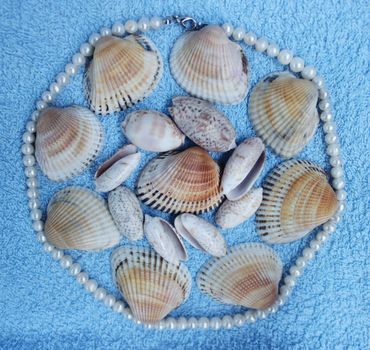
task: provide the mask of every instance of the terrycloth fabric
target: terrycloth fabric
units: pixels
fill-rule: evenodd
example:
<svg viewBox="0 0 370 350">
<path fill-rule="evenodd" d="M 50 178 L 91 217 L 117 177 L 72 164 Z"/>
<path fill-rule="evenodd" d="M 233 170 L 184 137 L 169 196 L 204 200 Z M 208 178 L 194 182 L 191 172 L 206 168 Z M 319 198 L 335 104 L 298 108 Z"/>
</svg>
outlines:
<svg viewBox="0 0 370 350">
<path fill-rule="evenodd" d="M 87 348 L 124 349 L 364 349 L 369 347 L 370 301 L 369 282 L 369 216 L 367 202 L 369 191 L 369 104 L 368 40 L 370 33 L 367 1 L 266 1 L 262 0 L 233 2 L 220 0 L 144 1 L 103 0 L 83 1 L 2 0 L 0 6 L 0 38 L 1 164 L 0 171 L 1 187 L 0 319 L 0 349 L 82 349 Z M 291 48 L 309 64 L 314 64 L 327 83 L 331 96 L 343 156 L 348 195 L 346 212 L 336 231 L 305 270 L 286 305 L 265 320 L 233 330 L 209 331 L 200 330 L 174 331 L 149 331 L 124 319 L 93 298 L 43 250 L 31 228 L 20 149 L 22 134 L 39 97 L 91 33 L 120 19 L 155 15 L 187 14 L 205 22 L 244 24 L 246 28 L 275 41 L 281 47 Z M 158 32 L 148 34 L 159 47 L 165 62 L 164 76 L 154 94 L 134 108 L 153 108 L 166 112 L 172 96 L 184 93 L 169 74 L 168 55 L 175 39 L 182 33 L 180 27 L 173 25 Z M 125 112 L 102 119 L 106 133 L 106 143 L 103 153 L 87 172 L 67 184 L 80 184 L 93 187 L 91 179 L 98 165 L 126 141 L 119 129 Z M 238 312 L 239 308 L 218 304 L 199 292 L 194 283 L 190 299 L 172 315 L 217 316 Z M 71 253 L 94 278 L 118 298 L 118 292 L 111 280 L 109 261 L 111 250 L 100 253 Z M 245 48 L 251 70 L 250 87 L 254 86 L 267 73 L 283 69 L 275 61 Z M 238 131 L 237 142 L 254 135 L 243 104 L 232 107 L 222 107 Z M 254 218 L 235 229 L 222 231 L 229 246 L 246 241 L 260 241 L 255 232 Z M 328 160 L 324 153 L 322 129 L 298 157 L 316 162 L 328 169 Z M 55 105 L 85 104 L 82 88 L 82 72 L 57 99 Z M 307 238 L 295 243 L 273 246 L 281 257 L 286 270 L 307 244 Z M 44 215 L 47 202 L 53 193 L 66 185 L 53 183 L 39 175 Z M 190 258 L 187 263 L 193 275 L 209 257 L 188 246 Z M 268 150 L 266 166 L 257 185 L 281 159 Z M 140 169 L 154 154 L 145 153 Z M 221 156 L 222 164 L 227 156 Z"/>
</svg>

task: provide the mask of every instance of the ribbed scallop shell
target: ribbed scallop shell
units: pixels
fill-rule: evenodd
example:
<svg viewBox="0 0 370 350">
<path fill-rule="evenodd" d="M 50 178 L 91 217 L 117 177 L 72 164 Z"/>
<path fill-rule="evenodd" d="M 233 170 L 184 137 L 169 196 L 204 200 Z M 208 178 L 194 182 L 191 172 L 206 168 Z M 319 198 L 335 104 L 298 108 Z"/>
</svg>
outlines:
<svg viewBox="0 0 370 350">
<path fill-rule="evenodd" d="M 303 237 L 316 227 L 328 221 L 334 214 L 337 208 L 337 198 L 334 191 L 328 182 L 325 171 L 318 166 L 311 162 L 302 160 L 291 160 L 283 163 L 273 170 L 263 185 L 263 201 L 256 215 L 257 232 L 263 240 L 272 243 L 285 243 L 294 241 Z"/>
<path fill-rule="evenodd" d="M 305 79 L 300 79 L 288 72 L 284 72 L 270 75 L 260 82 L 254 89 L 251 95 L 249 105 L 249 117 L 257 133 L 263 140 L 268 145 L 277 153 L 287 158 L 293 157 L 301 151 L 309 142 L 314 135 L 317 129 L 319 121 L 317 108 L 318 96 L 318 87 L 312 82 Z"/>
<path fill-rule="evenodd" d="M 181 87 L 194 96 L 214 102 L 226 104 L 238 104 L 246 97 L 248 85 L 248 63 L 243 51 L 239 45 L 229 40 L 224 31 L 221 27 L 214 25 L 208 25 L 196 31 L 189 31 L 182 35 L 176 42 L 172 50 L 170 58 L 170 65 L 173 76 Z"/>
<path fill-rule="evenodd" d="M 111 36 L 104 36 L 99 39 L 95 46 L 93 58 L 88 66 L 85 77 L 85 90 L 90 107 L 95 113 L 104 115 L 128 108 L 141 100 L 151 94 L 161 78 L 163 69 L 163 65 L 161 56 L 158 50 L 152 41 L 145 37 L 140 35 L 130 35 L 124 38 L 119 38 Z"/>
<path fill-rule="evenodd" d="M 41 112 L 36 127 L 35 155 L 42 171 L 50 179 L 56 181 L 64 181 L 80 174 L 95 160 L 103 145 L 103 129 L 101 123 L 91 111 L 85 108 L 77 106 L 63 108 L 47 108 Z"/>
<path fill-rule="evenodd" d="M 276 300 L 278 293 L 278 285 L 282 275 L 282 262 L 276 253 L 270 248 L 265 245 L 257 243 L 245 243 L 231 248 L 225 257 L 218 258 L 214 258 L 205 264 L 201 269 L 197 276 L 197 285 L 200 290 L 221 303 L 239 305 L 249 308 L 258 309 L 263 309 L 272 305 Z"/>
<path fill-rule="evenodd" d="M 219 168 L 216 162 L 210 156 L 207 152 L 199 147 L 192 147 L 180 152 L 170 152 L 161 155 L 149 162 L 140 175 L 137 185 L 137 192 L 141 200 L 151 207 L 167 212 L 178 213 L 185 212 L 200 213 L 216 207 L 221 200 L 221 196 L 219 190 Z"/>
<path fill-rule="evenodd" d="M 185 301 L 190 293 L 191 287 L 191 276 L 186 266 L 182 264 L 178 265 L 169 263 L 152 250 L 145 248 L 130 246 L 125 246 L 115 250 L 112 255 L 112 273 L 122 295 L 130 307 L 135 319 L 145 323 L 155 323 L 159 321 Z"/>
<path fill-rule="evenodd" d="M 44 230 L 48 242 L 60 249 L 75 249 L 92 251 L 102 250 L 113 246 L 119 243 L 120 235 L 115 225 L 104 200 L 95 193 L 87 189 L 80 187 L 68 187 L 61 190 L 55 194 L 49 203 L 47 211 L 47 217 Z"/>
</svg>

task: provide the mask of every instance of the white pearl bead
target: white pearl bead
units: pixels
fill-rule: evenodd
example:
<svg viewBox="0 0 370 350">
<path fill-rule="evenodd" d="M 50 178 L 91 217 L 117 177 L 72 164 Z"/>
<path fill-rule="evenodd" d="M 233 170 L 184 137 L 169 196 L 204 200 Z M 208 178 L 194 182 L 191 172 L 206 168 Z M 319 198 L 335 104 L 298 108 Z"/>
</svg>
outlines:
<svg viewBox="0 0 370 350">
<path fill-rule="evenodd" d="M 226 329 L 231 329 L 233 325 L 233 321 L 231 317 L 229 316 L 224 316 L 222 319 L 222 327 Z"/>
<path fill-rule="evenodd" d="M 337 209 L 337 213 L 342 213 L 344 211 L 345 207 L 345 203 L 342 201 L 341 203 L 340 201 Z"/>
<path fill-rule="evenodd" d="M 32 144 L 28 143 L 24 144 L 23 143 L 21 150 L 23 154 L 28 155 L 33 154 L 34 152 L 34 146 Z"/>
<path fill-rule="evenodd" d="M 245 320 L 245 317 L 241 314 L 237 314 L 233 316 L 233 321 L 236 326 L 240 327 L 244 324 Z"/>
<path fill-rule="evenodd" d="M 40 207 L 40 202 L 38 198 L 33 198 L 35 199 L 30 199 L 28 205 L 28 206 L 31 210 L 36 209 Z"/>
<path fill-rule="evenodd" d="M 256 316 L 258 316 L 256 317 L 260 319 L 264 319 L 268 316 L 267 315 L 266 311 L 262 310 L 257 310 Z"/>
<path fill-rule="evenodd" d="M 89 277 L 87 273 L 85 272 L 81 272 L 76 275 L 76 279 L 79 284 L 84 285 L 89 279 Z"/>
<path fill-rule="evenodd" d="M 171 329 L 175 329 L 177 325 L 177 320 L 172 317 L 168 317 L 166 320 L 166 328 Z"/>
<path fill-rule="evenodd" d="M 323 129 L 325 133 L 333 133 L 336 129 L 336 125 L 332 122 L 325 122 L 323 126 Z"/>
<path fill-rule="evenodd" d="M 222 25 L 223 30 L 225 31 L 226 35 L 230 37 L 233 33 L 234 28 L 230 23 L 226 23 Z"/>
<path fill-rule="evenodd" d="M 312 80 L 316 75 L 316 68 L 312 66 L 307 66 L 302 70 L 301 74 L 304 79 Z"/>
<path fill-rule="evenodd" d="M 188 324 L 188 328 L 193 329 L 197 328 L 198 322 L 197 324 L 197 319 L 194 317 L 190 317 L 187 322 Z"/>
<path fill-rule="evenodd" d="M 293 55 L 291 51 L 286 49 L 282 50 L 281 50 L 278 56 L 278 59 L 280 63 L 284 65 L 288 65 L 291 61 L 293 57 Z"/>
<path fill-rule="evenodd" d="M 333 222 L 336 224 L 337 224 L 339 223 L 341 219 L 340 215 L 334 215 L 331 220 Z"/>
<path fill-rule="evenodd" d="M 49 253 L 53 251 L 54 250 L 54 246 L 53 246 L 47 242 L 46 241 L 43 245 L 43 247 L 44 251 Z"/>
<path fill-rule="evenodd" d="M 37 175 L 37 171 L 35 167 L 33 166 L 29 167 L 25 167 L 25 173 L 26 177 L 30 177 L 28 178 L 35 177 Z"/>
<path fill-rule="evenodd" d="M 291 275 L 289 275 L 284 278 L 284 284 L 290 287 L 294 287 L 296 283 L 296 281 L 295 276 Z"/>
<path fill-rule="evenodd" d="M 187 321 L 185 317 L 179 317 L 177 321 L 177 328 L 181 330 L 183 330 L 187 328 Z"/>
<path fill-rule="evenodd" d="M 298 257 L 295 264 L 296 266 L 302 269 L 303 268 L 306 266 L 306 260 L 304 258 L 300 257 Z"/>
<path fill-rule="evenodd" d="M 328 98 L 329 94 L 327 90 L 323 88 L 322 88 L 320 89 L 319 90 L 319 97 L 321 100 L 326 99 Z"/>
<path fill-rule="evenodd" d="M 279 295 L 276 301 L 277 306 L 281 306 L 285 304 L 284 303 L 286 302 L 286 297 L 285 297 L 281 295 Z"/>
<path fill-rule="evenodd" d="M 35 121 L 29 121 L 26 125 L 26 130 L 31 133 L 35 133 L 36 129 L 36 125 Z"/>
<path fill-rule="evenodd" d="M 331 144 L 337 141 L 337 135 L 334 133 L 328 133 L 325 137 L 325 141 L 327 144 Z"/>
<path fill-rule="evenodd" d="M 232 34 L 234 40 L 239 41 L 240 41 L 244 38 L 245 32 L 245 30 L 243 28 L 239 27 L 235 29 Z"/>
<path fill-rule="evenodd" d="M 267 55 L 270 57 L 277 57 L 280 51 L 279 47 L 274 43 L 270 43 L 267 48 Z"/>
<path fill-rule="evenodd" d="M 150 28 L 150 22 L 148 18 L 144 17 L 142 18 L 138 21 L 138 30 L 140 30 L 142 32 L 147 32 Z"/>
<path fill-rule="evenodd" d="M 209 327 L 209 319 L 206 317 L 201 317 L 200 319 L 199 317 L 198 324 L 199 328 L 206 329 L 210 328 Z"/>
<path fill-rule="evenodd" d="M 41 111 L 42 110 L 46 108 L 47 107 L 47 103 L 45 101 L 41 100 L 40 100 L 36 102 L 36 106 L 37 110 Z"/>
<path fill-rule="evenodd" d="M 43 91 L 41 98 L 44 102 L 49 103 L 53 100 L 53 97 L 51 93 L 49 92 L 51 91 L 45 91 L 44 93 Z"/>
<path fill-rule="evenodd" d="M 263 52 L 267 49 L 268 45 L 268 40 L 262 37 L 258 39 L 257 40 L 255 44 L 255 50 L 258 52 Z"/>
<path fill-rule="evenodd" d="M 336 227 L 337 226 L 332 223 L 333 222 L 327 221 L 329 222 L 324 223 L 323 228 L 324 231 L 329 233 L 333 233 L 335 231 Z"/>
<path fill-rule="evenodd" d="M 251 32 L 247 32 L 244 37 L 244 41 L 246 44 L 251 46 L 255 45 L 256 41 L 257 41 L 257 37 L 255 33 Z"/>
<path fill-rule="evenodd" d="M 26 131 L 23 135 L 23 142 L 26 143 L 33 143 L 35 141 L 35 137 L 33 133 L 31 133 L 28 131 Z"/>
<path fill-rule="evenodd" d="M 333 167 L 331 170 L 331 174 L 333 178 L 338 178 L 343 176 L 343 169 L 340 167 Z"/>
<path fill-rule="evenodd" d="M 339 154 L 339 145 L 337 143 L 333 143 L 328 145 L 326 151 L 328 155 L 333 156 L 338 156 Z"/>
<path fill-rule="evenodd" d="M 133 317 L 131 310 L 129 308 L 125 308 L 122 312 L 123 316 L 129 320 L 131 320 Z"/>
<path fill-rule="evenodd" d="M 296 73 L 301 72 L 304 68 L 304 61 L 301 57 L 295 56 L 297 57 L 293 57 L 290 63 L 290 67 L 291 71 L 295 72 Z"/>
<path fill-rule="evenodd" d="M 65 68 L 65 71 L 68 76 L 74 76 L 77 72 L 77 68 L 74 64 L 70 63 L 68 63 Z"/>
<path fill-rule="evenodd" d="M 101 37 L 102 36 L 107 36 L 112 34 L 110 33 L 112 33 L 110 28 L 106 27 L 102 27 L 100 30 Z"/>
<path fill-rule="evenodd" d="M 329 236 L 329 233 L 327 232 L 322 231 L 320 232 L 316 235 L 316 240 L 323 243 L 326 242 Z"/>
<path fill-rule="evenodd" d="M 251 311 L 247 311 L 245 314 L 245 319 L 247 323 L 252 323 L 256 322 L 256 319 L 254 315 Z"/>
<path fill-rule="evenodd" d="M 55 260 L 60 260 L 63 256 L 64 255 L 63 251 L 58 249 L 54 249 L 52 252 L 52 258 Z"/>
<path fill-rule="evenodd" d="M 310 241 L 310 246 L 314 251 L 318 251 L 320 248 L 321 244 L 320 243 L 322 242 L 320 242 L 315 239 Z"/>
<path fill-rule="evenodd" d="M 31 118 L 34 122 L 35 121 L 38 119 L 40 112 L 37 110 L 35 111 L 31 114 Z"/>
<path fill-rule="evenodd" d="M 344 201 L 346 199 L 346 195 L 347 195 L 346 191 L 342 190 L 339 190 L 336 192 L 337 198 L 339 201 Z"/>
<path fill-rule="evenodd" d="M 317 86 L 318 88 L 322 88 L 324 85 L 324 80 L 323 78 L 319 76 L 315 76 L 312 80 Z"/>
<path fill-rule="evenodd" d="M 52 94 L 52 95 L 56 95 L 61 92 L 61 86 L 57 83 L 55 82 L 50 85 L 49 89 Z"/>
<path fill-rule="evenodd" d="M 23 156 L 23 162 L 24 166 L 33 166 L 35 164 L 35 160 L 36 161 L 34 156 L 32 155 L 27 155 Z"/>
<path fill-rule="evenodd" d="M 129 33 L 134 33 L 138 30 L 138 26 L 136 21 L 132 20 L 128 20 L 125 24 L 125 30 Z"/>
<path fill-rule="evenodd" d="M 66 269 L 70 267 L 71 267 L 71 266 L 73 262 L 73 260 L 71 256 L 69 255 L 64 255 L 60 260 L 60 265 L 61 267 Z"/>
<path fill-rule="evenodd" d="M 84 286 L 86 290 L 87 291 L 91 293 L 94 293 L 98 287 L 98 285 L 97 281 L 93 279 L 89 279 L 88 282 L 87 280 Z"/>
<path fill-rule="evenodd" d="M 93 53 L 93 46 L 89 43 L 86 42 L 86 43 L 81 44 L 80 49 L 80 53 L 85 57 L 90 57 Z"/>
<path fill-rule="evenodd" d="M 216 330 L 220 329 L 222 324 L 222 322 L 220 318 L 216 317 L 212 317 L 210 320 L 210 328 Z"/>
<path fill-rule="evenodd" d="M 157 325 L 159 330 L 164 330 L 166 327 L 166 322 L 163 320 L 161 320 Z"/>
<path fill-rule="evenodd" d="M 322 111 L 329 110 L 331 108 L 331 104 L 330 103 L 327 99 L 324 99 L 320 101 L 318 105 L 319 107 Z"/>
<path fill-rule="evenodd" d="M 61 86 L 65 86 L 67 85 L 69 81 L 69 77 L 66 73 L 62 72 L 58 74 L 56 78 L 57 83 Z"/>
<path fill-rule="evenodd" d="M 331 166 L 336 167 L 342 165 L 342 161 L 341 160 L 338 156 L 333 156 L 335 157 L 330 157 L 329 163 L 330 161 Z"/>
<path fill-rule="evenodd" d="M 112 34 L 116 36 L 123 36 L 125 31 L 123 23 L 119 22 L 115 22 L 112 27 Z"/>
<path fill-rule="evenodd" d="M 300 268 L 294 265 L 289 269 L 289 273 L 293 276 L 297 277 L 301 275 L 301 273 Z"/>
<path fill-rule="evenodd" d="M 27 191 L 27 194 L 28 198 L 33 199 L 33 198 L 37 198 L 38 197 L 38 193 L 36 189 L 32 189 L 30 187 Z"/>
<path fill-rule="evenodd" d="M 311 248 L 306 247 L 303 251 L 303 256 L 307 259 L 305 260 L 309 260 L 313 258 L 314 257 L 314 253 L 315 253 L 313 249 Z"/>
<path fill-rule="evenodd" d="M 40 220 L 42 217 L 42 211 L 39 209 L 32 209 L 30 215 L 31 215 L 31 219 L 34 220 Z"/>
<path fill-rule="evenodd" d="M 154 17 L 152 17 L 150 21 L 150 25 L 153 29 L 157 30 L 161 27 L 163 23 L 161 18 L 156 16 Z"/>
<path fill-rule="evenodd" d="M 43 243 L 46 242 L 46 238 L 44 234 L 42 233 L 44 232 L 38 232 L 36 236 L 36 238 L 39 242 Z"/>
<path fill-rule="evenodd" d="M 287 287 L 289 286 L 283 285 L 280 289 L 280 295 L 283 297 L 288 297 L 291 293 L 291 288 Z"/>
<path fill-rule="evenodd" d="M 72 276 L 76 276 L 81 270 L 81 265 L 78 263 L 73 263 L 70 267 L 69 271 Z"/>
<path fill-rule="evenodd" d="M 98 300 L 103 300 L 107 294 L 106 290 L 104 288 L 100 287 L 94 292 L 94 297 Z"/>
<path fill-rule="evenodd" d="M 122 313 L 122 311 L 123 311 L 125 307 L 124 308 L 124 303 L 122 301 L 118 300 L 119 301 L 116 301 L 112 308 L 113 310 L 114 311 L 118 313 Z"/>
<path fill-rule="evenodd" d="M 113 295 L 109 294 L 104 297 L 104 301 L 103 301 L 106 306 L 111 307 L 113 306 L 116 300 L 116 299 Z"/>
<path fill-rule="evenodd" d="M 329 111 L 323 111 L 320 115 L 321 120 L 324 122 L 330 122 L 333 118 L 333 116 L 331 112 Z"/>
<path fill-rule="evenodd" d="M 80 53 L 77 53 L 73 55 L 72 60 L 73 64 L 77 66 L 79 66 L 85 64 L 86 60 L 85 56 L 84 55 Z"/>
<path fill-rule="evenodd" d="M 272 306 L 271 309 L 270 313 L 276 313 L 278 309 L 278 307 L 276 306 Z"/>
<path fill-rule="evenodd" d="M 88 40 L 91 45 L 94 46 L 96 45 L 96 43 L 100 38 L 101 37 L 100 34 L 96 33 L 92 33 L 89 37 L 89 40 Z"/>
</svg>

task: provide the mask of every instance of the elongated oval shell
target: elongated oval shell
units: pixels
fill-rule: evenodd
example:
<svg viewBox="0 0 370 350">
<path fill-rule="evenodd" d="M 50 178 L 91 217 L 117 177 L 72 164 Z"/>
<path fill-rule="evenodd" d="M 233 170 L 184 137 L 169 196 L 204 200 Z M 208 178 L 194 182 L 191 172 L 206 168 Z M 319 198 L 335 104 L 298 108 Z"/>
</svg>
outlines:
<svg viewBox="0 0 370 350">
<path fill-rule="evenodd" d="M 145 248 L 130 246 L 125 246 L 115 250 L 112 255 L 112 273 L 122 295 L 129 305 L 135 319 L 145 323 L 155 323 L 161 320 L 174 309 L 180 305 L 188 298 L 191 288 L 191 276 L 186 266 L 182 264 L 178 265 L 172 264 L 163 259 L 160 255 L 151 250 Z"/>
<path fill-rule="evenodd" d="M 248 308 L 259 309 L 264 309 L 272 305 L 276 300 L 278 293 L 278 285 L 282 275 L 282 262 L 276 253 L 269 247 L 263 244 L 255 243 L 245 243 L 240 245 L 232 247 L 229 251 L 226 256 L 219 258 L 214 258 L 207 262 L 201 269 L 197 276 L 197 285 L 200 290 L 220 302 L 226 304 L 240 305 Z"/>
<path fill-rule="evenodd" d="M 192 147 L 180 152 L 171 152 L 161 155 L 149 162 L 140 175 L 137 185 L 137 192 L 140 199 L 150 206 L 163 211 L 175 213 L 186 212 L 200 213 L 216 207 L 221 200 L 221 196 L 219 190 L 219 168 L 207 152 L 198 147 Z"/>
<path fill-rule="evenodd" d="M 161 56 L 158 50 L 152 41 L 141 35 L 129 35 L 124 38 L 120 38 L 109 36 L 102 36 L 96 43 L 93 57 L 87 69 L 85 77 L 85 89 L 87 97 L 91 110 L 98 114 L 104 115 L 128 108 L 150 95 L 157 85 L 161 78 L 163 69 L 163 65 Z"/>
<path fill-rule="evenodd" d="M 134 193 L 126 187 L 117 187 L 115 190 L 110 192 L 108 196 L 108 207 L 114 221 L 121 235 L 126 237 L 130 240 L 138 240 L 143 238 L 143 213 L 139 201 Z"/>
<path fill-rule="evenodd" d="M 191 139 L 195 143 L 208 151 L 221 152 L 225 152 L 237 146 L 235 140 L 236 134 L 235 130 L 227 117 L 208 102 L 200 99 L 188 96 L 179 96 L 172 99 L 173 106 L 169 108 L 170 113 L 177 125 L 185 135 Z"/>
<path fill-rule="evenodd" d="M 127 115 L 121 126 L 124 133 L 129 140 L 140 148 L 148 151 L 157 152 L 164 152 L 176 149 L 184 143 L 185 137 L 169 117 L 162 113 L 152 110 L 138 110 Z"/>
<path fill-rule="evenodd" d="M 120 235 L 115 225 L 104 200 L 95 193 L 87 189 L 80 187 L 68 187 L 59 191 L 54 195 L 49 203 L 47 211 L 47 218 L 44 229 L 44 233 L 48 242 L 60 249 L 76 249 L 90 251 L 96 251 L 106 249 L 118 244 L 120 239 Z"/>
<path fill-rule="evenodd" d="M 289 160 L 277 166 L 265 181 L 263 188 L 263 201 L 256 215 L 257 232 L 263 240 L 272 243 L 285 243 L 294 241 L 303 237 L 316 227 L 328 221 L 334 214 L 337 208 L 337 198 L 334 191 L 328 182 L 325 171 L 318 166 L 311 162 L 302 160 Z"/>
<path fill-rule="evenodd" d="M 268 145 L 277 153 L 287 158 L 293 157 L 301 151 L 309 142 L 314 135 L 317 129 L 319 121 L 317 108 L 318 96 L 318 87 L 312 82 L 305 79 L 300 79 L 288 72 L 284 72 L 270 75 L 260 82 L 254 89 L 251 95 L 249 106 L 249 117 L 257 133 L 263 140 Z"/>
<path fill-rule="evenodd" d="M 36 127 L 35 155 L 39 165 L 44 174 L 50 179 L 56 181 L 64 181 L 81 174 L 95 159 L 101 150 L 103 145 L 103 129 L 101 123 L 92 112 L 85 108 L 77 106 L 63 108 L 57 108 L 53 107 L 44 109 L 40 114 Z"/>
<path fill-rule="evenodd" d="M 181 87 L 194 96 L 214 102 L 226 104 L 238 104 L 246 97 L 248 85 L 248 63 L 243 51 L 239 45 L 229 40 L 222 28 L 215 25 L 208 25 L 196 31 L 189 31 L 182 35 L 176 42 L 172 50 L 170 58 L 170 65 L 171 71 L 175 79 Z"/>
</svg>

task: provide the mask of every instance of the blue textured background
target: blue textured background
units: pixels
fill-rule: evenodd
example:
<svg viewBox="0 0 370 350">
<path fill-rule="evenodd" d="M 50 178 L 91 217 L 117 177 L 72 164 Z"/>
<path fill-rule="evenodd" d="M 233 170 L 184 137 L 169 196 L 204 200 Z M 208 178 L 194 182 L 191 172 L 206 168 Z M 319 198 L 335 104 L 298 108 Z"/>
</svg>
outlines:
<svg viewBox="0 0 370 350">
<path fill-rule="evenodd" d="M 0 272 L 0 349 L 77 348 L 173 349 L 177 348 L 202 349 L 364 349 L 369 347 L 370 302 L 369 281 L 369 161 L 369 72 L 368 68 L 369 10 L 367 0 L 347 1 L 328 0 L 231 2 L 218 0 L 145 1 L 101 0 L 81 1 L 2 0 L 0 4 L 0 76 L 1 204 L 0 221 L 1 233 Z M 119 19 L 154 15 L 187 14 L 204 21 L 242 23 L 246 28 L 277 42 L 280 47 L 289 47 L 311 64 L 315 64 L 331 92 L 345 165 L 348 199 L 345 215 L 337 230 L 306 270 L 286 305 L 277 313 L 262 321 L 229 331 L 148 331 L 123 319 L 87 294 L 41 247 L 34 237 L 28 212 L 20 147 L 25 124 L 34 108 L 34 102 L 49 85 L 90 33 Z M 90 179 L 98 164 L 125 142 L 119 129 L 124 113 L 103 120 L 107 134 L 104 152 L 90 169 L 71 183 L 92 185 Z M 174 315 L 222 315 L 239 309 L 214 303 L 194 287 L 190 299 L 176 311 Z M 96 254 L 72 254 L 105 287 L 118 296 L 109 274 L 109 251 Z M 167 64 L 164 77 L 154 94 L 138 106 L 166 111 L 171 96 L 183 93 L 170 76 Z M 251 71 L 251 87 L 267 73 L 283 69 L 272 60 L 247 48 Z M 254 134 L 247 120 L 245 102 L 237 107 L 222 107 L 238 130 L 238 141 Z M 182 30 L 174 26 L 149 35 L 158 45 L 166 63 L 170 47 Z M 253 219 L 234 230 L 223 231 L 229 245 L 244 241 L 257 241 Z M 84 104 L 80 74 L 56 101 L 56 105 Z M 323 137 L 321 129 L 307 148 L 301 153 L 300 158 L 314 160 L 328 169 L 323 150 Z M 304 247 L 307 239 L 283 246 L 274 246 L 287 267 Z M 59 186 L 40 176 L 43 207 Z M 190 259 L 188 265 L 193 274 L 208 257 L 189 247 Z M 267 164 L 261 179 L 281 160 L 269 151 Z M 140 167 L 153 155 L 147 154 Z"/>
</svg>

